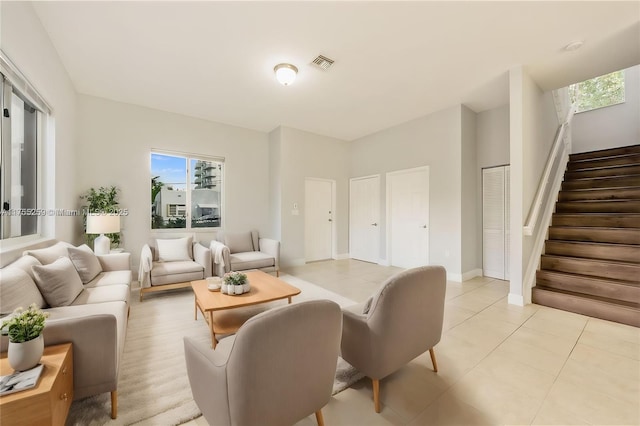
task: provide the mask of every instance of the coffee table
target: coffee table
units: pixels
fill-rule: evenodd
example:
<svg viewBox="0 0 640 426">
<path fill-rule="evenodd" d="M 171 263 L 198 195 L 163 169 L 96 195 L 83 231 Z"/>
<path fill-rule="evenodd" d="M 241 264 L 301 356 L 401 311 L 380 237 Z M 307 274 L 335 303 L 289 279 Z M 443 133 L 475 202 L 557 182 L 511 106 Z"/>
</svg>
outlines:
<svg viewBox="0 0 640 426">
<path fill-rule="evenodd" d="M 233 315 L 229 311 L 237 308 L 266 303 L 287 298 L 290 304 L 292 297 L 299 294 L 301 290 L 273 276 L 261 271 L 255 271 L 245 272 L 252 289 L 248 292 L 240 295 L 233 295 L 223 294 L 219 291 L 212 292 L 208 290 L 206 280 L 191 281 L 191 285 L 195 295 L 195 317 L 197 321 L 198 310 L 201 311 L 210 328 L 213 350 L 217 344 L 216 334 L 234 334 L 248 318 L 238 315 Z"/>
</svg>

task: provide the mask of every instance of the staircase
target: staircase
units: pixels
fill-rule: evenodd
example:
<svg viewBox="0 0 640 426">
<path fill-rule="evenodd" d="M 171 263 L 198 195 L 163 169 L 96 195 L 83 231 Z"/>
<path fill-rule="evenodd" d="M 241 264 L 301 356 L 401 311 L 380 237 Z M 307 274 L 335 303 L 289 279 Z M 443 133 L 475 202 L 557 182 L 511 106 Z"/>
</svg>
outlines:
<svg viewBox="0 0 640 426">
<path fill-rule="evenodd" d="M 532 301 L 538 304 L 640 327 L 640 145 L 575 154 L 570 156 L 547 240 L 532 295 Z"/>
</svg>

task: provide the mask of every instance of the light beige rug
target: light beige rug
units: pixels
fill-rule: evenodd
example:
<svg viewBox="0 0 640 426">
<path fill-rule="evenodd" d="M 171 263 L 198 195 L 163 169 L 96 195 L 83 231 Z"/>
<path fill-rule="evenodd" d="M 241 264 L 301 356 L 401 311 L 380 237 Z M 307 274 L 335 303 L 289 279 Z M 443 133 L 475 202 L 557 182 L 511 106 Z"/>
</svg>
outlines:
<svg viewBox="0 0 640 426">
<path fill-rule="evenodd" d="M 193 400 L 187 376 L 184 358 L 183 337 L 190 336 L 203 342 L 210 343 L 209 331 L 201 314 L 194 321 L 194 297 L 190 290 L 154 294 L 146 297 L 143 303 L 138 302 L 138 294 L 135 289 L 132 293 L 131 311 L 118 384 L 118 419 L 110 419 L 110 398 L 108 392 L 72 403 L 67 425 L 177 425 L 198 417 L 201 413 Z M 290 275 L 282 275 L 282 279 L 301 289 L 301 294 L 293 298 L 294 303 L 307 300 L 322 299 L 331 299 L 343 307 L 353 304 L 351 300 Z M 334 386 L 334 394 L 346 388 L 363 376 L 340 358 Z M 286 304 L 286 300 L 253 307 L 255 312 Z"/>
</svg>

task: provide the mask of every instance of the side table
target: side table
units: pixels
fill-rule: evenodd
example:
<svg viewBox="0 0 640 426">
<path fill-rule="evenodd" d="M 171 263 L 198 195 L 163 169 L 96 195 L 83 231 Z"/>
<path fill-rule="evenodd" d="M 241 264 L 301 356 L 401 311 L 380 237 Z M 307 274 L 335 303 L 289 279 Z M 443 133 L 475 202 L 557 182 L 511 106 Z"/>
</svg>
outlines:
<svg viewBox="0 0 640 426">
<path fill-rule="evenodd" d="M 73 399 L 73 352 L 71 343 L 45 347 L 43 356 L 40 363 L 44 365 L 43 371 L 36 387 L 0 397 L 0 425 L 64 425 Z M 0 375 L 7 375 L 14 371 L 9 365 L 6 353 L 1 353 L 0 358 Z"/>
</svg>

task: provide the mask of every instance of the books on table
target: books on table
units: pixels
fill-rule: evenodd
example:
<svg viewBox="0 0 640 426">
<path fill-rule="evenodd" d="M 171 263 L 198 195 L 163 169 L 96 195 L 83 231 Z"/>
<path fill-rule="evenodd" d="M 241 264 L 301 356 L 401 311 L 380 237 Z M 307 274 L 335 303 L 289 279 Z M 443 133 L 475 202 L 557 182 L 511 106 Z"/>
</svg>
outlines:
<svg viewBox="0 0 640 426">
<path fill-rule="evenodd" d="M 0 376 L 0 395 L 6 395 L 35 387 L 42 372 L 44 366 L 40 364 L 31 369 L 19 372 L 17 371 L 9 375 Z"/>
</svg>

